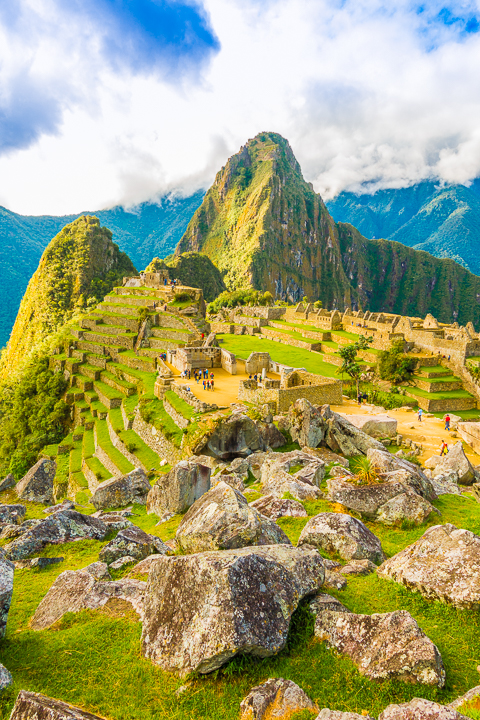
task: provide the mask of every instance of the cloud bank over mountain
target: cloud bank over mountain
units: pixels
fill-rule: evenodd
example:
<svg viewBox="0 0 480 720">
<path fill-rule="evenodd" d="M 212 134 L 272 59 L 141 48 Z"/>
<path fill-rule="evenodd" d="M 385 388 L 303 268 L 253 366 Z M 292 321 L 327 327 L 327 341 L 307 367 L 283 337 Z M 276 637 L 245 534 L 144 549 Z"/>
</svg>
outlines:
<svg viewBox="0 0 480 720">
<path fill-rule="evenodd" d="M 274 130 L 289 138 L 306 176 L 327 199 L 344 189 L 370 191 L 383 187 L 401 187 L 429 178 L 465 183 L 480 174 L 480 8 L 474 0 L 428 3 L 370 0 L 208 0 L 201 4 L 192 0 L 6 0 L 0 4 L 0 203 L 20 213 L 67 213 L 122 203 L 128 206 L 171 191 L 187 194 L 210 184 L 216 171 L 241 144 L 261 130 Z"/>
</svg>

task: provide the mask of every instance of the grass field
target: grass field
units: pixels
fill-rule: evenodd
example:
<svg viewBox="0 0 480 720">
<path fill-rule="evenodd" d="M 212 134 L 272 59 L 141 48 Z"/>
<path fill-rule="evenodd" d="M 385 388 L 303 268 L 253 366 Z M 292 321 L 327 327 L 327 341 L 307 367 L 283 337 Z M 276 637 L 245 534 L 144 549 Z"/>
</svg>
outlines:
<svg viewBox="0 0 480 720">
<path fill-rule="evenodd" d="M 221 671 L 208 676 L 181 679 L 165 673 L 143 657 L 140 651 L 141 626 L 133 612 L 121 617 L 115 610 L 84 611 L 67 615 L 52 628 L 38 633 L 29 629 L 28 622 L 39 602 L 58 575 L 65 569 L 79 569 L 96 560 L 103 543 L 88 540 L 47 548 L 42 555 L 65 557 L 64 563 L 41 570 L 17 570 L 6 637 L 0 644 L 0 661 L 13 673 L 14 685 L 0 696 L 0 718 L 7 718 L 19 689 L 36 691 L 76 704 L 102 716 L 119 720 L 238 720 L 240 702 L 253 686 L 271 677 L 286 677 L 298 683 L 321 707 L 358 712 L 366 711 L 375 718 L 388 703 L 405 701 L 422 696 L 445 704 L 478 683 L 477 667 L 480 656 L 480 618 L 477 612 L 459 610 L 426 600 L 394 583 L 372 576 L 349 579 L 347 589 L 334 593 L 351 611 L 368 613 L 407 609 L 440 650 L 447 672 L 447 685 L 443 690 L 398 682 L 372 682 L 361 676 L 348 659 L 337 655 L 315 639 L 304 612 L 297 612 L 287 647 L 277 657 L 262 659 L 242 658 L 233 661 Z M 444 495 L 436 504 L 442 513 L 441 522 L 449 522 L 480 533 L 480 505 L 471 499 Z M 380 537 L 388 555 L 398 551 L 420 536 L 427 526 L 410 530 L 369 525 Z M 146 516 L 144 507 L 135 505 L 133 521 L 143 529 L 167 540 L 173 537 L 181 518 L 177 515 L 158 527 L 155 515 Z M 294 542 L 306 520 L 289 518 L 280 522 Z M 309 515 L 333 508 L 326 502 L 304 503 Z M 27 517 L 42 517 L 42 508 L 29 503 Z"/>
</svg>

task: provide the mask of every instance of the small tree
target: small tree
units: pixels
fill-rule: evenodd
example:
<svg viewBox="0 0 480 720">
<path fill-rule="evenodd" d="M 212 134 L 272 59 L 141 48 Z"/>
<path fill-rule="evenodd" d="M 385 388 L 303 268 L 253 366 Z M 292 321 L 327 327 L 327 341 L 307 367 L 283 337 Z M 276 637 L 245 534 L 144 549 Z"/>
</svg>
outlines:
<svg viewBox="0 0 480 720">
<path fill-rule="evenodd" d="M 359 336 L 359 340 L 350 345 L 342 346 L 338 351 L 339 356 L 342 358 L 342 364 L 337 372 L 347 375 L 356 381 L 357 398 L 359 393 L 359 388 L 360 378 L 363 372 L 362 366 L 358 362 L 357 354 L 359 351 L 367 349 L 373 341 L 373 337 L 367 338 L 364 336 Z"/>
<path fill-rule="evenodd" d="M 416 370 L 416 359 L 411 357 L 407 357 L 403 350 L 403 340 L 396 340 L 392 345 L 390 349 L 381 353 L 378 362 L 378 371 L 381 379 L 389 381 L 396 385 L 410 382 L 414 377 Z"/>
<path fill-rule="evenodd" d="M 322 301 L 318 300 L 314 302 L 314 306 L 316 309 L 320 309 L 323 308 L 323 304 Z"/>
<path fill-rule="evenodd" d="M 479 384 L 480 380 L 480 364 L 470 362 L 467 364 L 467 368 L 472 378 L 475 382 L 477 384 Z"/>
</svg>

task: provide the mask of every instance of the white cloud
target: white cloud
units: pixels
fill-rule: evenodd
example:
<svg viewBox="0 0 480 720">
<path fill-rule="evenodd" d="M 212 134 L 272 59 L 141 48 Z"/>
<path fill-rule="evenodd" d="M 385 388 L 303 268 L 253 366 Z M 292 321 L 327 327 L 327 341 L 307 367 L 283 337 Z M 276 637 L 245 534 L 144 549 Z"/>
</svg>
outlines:
<svg viewBox="0 0 480 720">
<path fill-rule="evenodd" d="M 228 0 L 208 0 L 206 7 L 222 48 L 194 81 L 162 82 L 161 77 L 114 73 L 94 52 L 95 38 L 89 40 L 89 53 L 82 53 L 75 27 L 65 28 L 62 17 L 55 17 L 56 35 L 47 32 L 40 49 L 28 57 L 37 69 L 38 85 L 63 89 L 52 93 L 63 117 L 60 125 L 28 147 L 0 157 L 0 203 L 22 213 L 63 213 L 98 209 L 118 203 L 132 204 L 178 187 L 185 194 L 210 183 L 218 169 L 246 140 L 262 130 L 274 130 L 288 138 L 308 180 L 327 198 L 345 188 L 359 189 L 365 181 L 375 186 L 403 186 L 427 177 L 440 177 L 450 182 L 465 182 L 480 174 L 480 34 L 463 32 L 469 17 L 473 17 L 477 7 L 458 2 L 445 23 L 434 19 L 445 3 L 429 2 L 428 17 L 406 1 L 388 5 L 374 0 L 281 0 L 262 3 Z M 20 69 L 21 46 L 9 44 L 9 79 Z"/>
</svg>

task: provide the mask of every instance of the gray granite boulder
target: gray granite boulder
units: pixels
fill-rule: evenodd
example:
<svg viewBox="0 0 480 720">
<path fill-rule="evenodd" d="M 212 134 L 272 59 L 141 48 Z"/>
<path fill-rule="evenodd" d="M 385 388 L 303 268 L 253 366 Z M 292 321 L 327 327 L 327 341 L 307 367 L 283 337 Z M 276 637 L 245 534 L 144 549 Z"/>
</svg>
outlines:
<svg viewBox="0 0 480 720">
<path fill-rule="evenodd" d="M 97 510 L 124 507 L 132 503 L 136 503 L 145 505 L 147 501 L 147 496 L 151 489 L 150 484 L 143 469 L 137 468 L 129 473 L 119 477 L 114 477 L 104 481 L 98 485 L 91 499 L 92 503 Z"/>
<path fill-rule="evenodd" d="M 147 498 L 147 513 L 154 513 L 160 517 L 168 513 L 183 513 L 206 492 L 210 489 L 211 468 L 191 458 L 179 462 L 165 475 L 161 476 L 157 482 L 151 489 Z"/>
<path fill-rule="evenodd" d="M 390 704 L 379 716 L 379 720 L 470 720 L 453 709 L 422 698 L 415 698 L 409 702 L 400 704 Z"/>
<path fill-rule="evenodd" d="M 70 705 L 61 701 L 52 699 L 37 693 L 21 690 L 17 698 L 11 715 L 9 720 L 103 720 L 100 716 L 94 715 L 79 708 Z"/>
<path fill-rule="evenodd" d="M 395 456 L 385 450 L 373 449 L 367 450 L 367 458 L 369 459 L 385 481 L 392 481 L 399 482 L 407 488 L 412 490 L 431 503 L 435 501 L 437 497 L 431 482 L 420 467 L 403 458 Z"/>
<path fill-rule="evenodd" d="M 453 471 L 457 473 L 458 482 L 463 485 L 472 485 L 475 481 L 475 471 L 473 466 L 468 459 L 464 452 L 462 442 L 458 441 L 454 446 L 450 448 L 448 454 L 442 457 L 433 470 L 434 477 L 447 474 Z"/>
<path fill-rule="evenodd" d="M 12 473 L 9 473 L 4 479 L 0 481 L 0 492 L 4 492 L 3 491 L 14 487 L 16 483 L 14 477 Z"/>
<path fill-rule="evenodd" d="M 263 516 L 249 504 L 242 494 L 224 482 L 220 482 L 217 486 L 201 497 L 188 511 L 183 518 L 176 532 L 176 539 L 181 549 L 187 553 L 203 552 L 209 550 L 223 550 L 255 545 L 292 544 L 284 532 L 273 520 Z"/>
<path fill-rule="evenodd" d="M 44 509 L 43 512 L 45 515 L 49 515 L 66 510 L 75 510 L 75 503 L 70 500 L 64 500 L 63 502 L 53 506 L 50 506 Z"/>
<path fill-rule="evenodd" d="M 349 421 L 353 425 L 368 435 L 377 438 L 392 438 L 397 436 L 397 420 L 391 417 L 387 414 L 349 414 L 339 413 Z"/>
<path fill-rule="evenodd" d="M 323 708 L 314 720 L 373 720 L 369 715 L 359 714 L 351 712 L 346 712 L 342 711 L 332 710 L 328 708 Z"/>
<path fill-rule="evenodd" d="M 340 569 L 340 573 L 344 576 L 352 576 L 350 575 L 359 576 L 365 576 L 370 574 L 376 571 L 377 567 L 374 563 L 367 559 L 361 560 L 352 560 Z"/>
<path fill-rule="evenodd" d="M 317 614 L 327 610 L 338 612 L 350 612 L 339 600 L 328 594 L 323 593 L 316 596 L 309 604 L 310 611 L 317 617 Z"/>
<path fill-rule="evenodd" d="M 461 696 L 457 698 L 448 705 L 448 707 L 457 710 L 462 707 L 465 703 L 469 703 L 474 702 L 478 704 L 480 700 L 480 685 L 479 685 L 472 688 L 465 693 Z"/>
<path fill-rule="evenodd" d="M 272 495 L 266 495 L 250 503 L 250 506 L 254 508 L 263 515 L 273 520 L 276 520 L 281 517 L 308 517 L 307 513 L 302 504 L 296 500 L 281 498 L 277 498 Z"/>
<path fill-rule="evenodd" d="M 50 505 L 54 503 L 53 491 L 53 487 L 56 470 L 56 465 L 55 461 L 48 459 L 42 459 L 37 462 L 15 486 L 15 490 L 18 497 L 24 500 Z"/>
<path fill-rule="evenodd" d="M 241 703 L 240 708 L 241 713 L 240 720 L 269 720 L 273 718 L 289 718 L 295 713 L 305 710 L 315 711 L 317 709 L 315 704 L 297 684 L 292 681 L 281 678 L 271 678 L 258 686 L 254 687 Z"/>
<path fill-rule="evenodd" d="M 9 686 L 13 683 L 13 679 L 11 673 L 0 663 L 0 691 L 4 690 L 5 688 Z"/>
<path fill-rule="evenodd" d="M 345 560 L 358 559 L 367 559 L 377 564 L 381 563 L 385 559 L 380 540 L 359 520 L 346 514 L 325 512 L 318 514 L 310 519 L 301 532 L 298 545 L 308 544 L 328 553 L 334 553 Z"/>
<path fill-rule="evenodd" d="M 220 421 L 216 428 L 208 438 L 205 448 L 213 456 L 224 460 L 228 460 L 237 457 L 245 457 L 256 451 L 265 451 L 267 447 L 261 432 L 256 423 L 246 415 L 242 413 L 233 413 L 230 417 Z"/>
<path fill-rule="evenodd" d="M 142 637 L 142 648 L 144 655 L 167 671 L 184 675 L 192 671 L 207 673 L 219 668 L 238 653 L 246 653 L 259 657 L 276 655 L 285 645 L 292 615 L 302 598 L 315 593 L 321 588 L 324 578 L 324 564 L 318 552 L 284 545 L 276 545 L 202 553 L 185 556 L 163 557 L 150 571 L 146 595 Z"/>
<path fill-rule="evenodd" d="M 66 570 L 59 575 L 37 608 L 30 622 L 30 626 L 34 631 L 43 630 L 51 626 L 68 612 L 78 612 L 85 609 L 98 609 L 113 600 L 121 600 L 130 604 L 141 618 L 143 614 L 143 601 L 146 588 L 146 582 L 130 579 L 125 579 L 114 581 L 105 581 L 99 580 L 87 569 L 75 571 Z"/>
<path fill-rule="evenodd" d="M 103 547 L 99 554 L 99 560 L 108 564 L 112 563 L 120 558 L 128 555 L 137 560 L 141 560 L 154 553 L 167 554 L 169 549 L 160 538 L 146 533 L 136 526 L 132 526 L 119 532 L 108 544 Z"/>
<path fill-rule="evenodd" d="M 13 592 L 14 570 L 15 569 L 13 563 L 8 560 L 0 550 L 0 638 L 5 636 L 7 621 Z"/>
<path fill-rule="evenodd" d="M 406 682 L 419 683 L 443 687 L 445 683 L 445 672 L 441 656 L 437 648 L 422 631 L 416 622 L 407 611 L 397 611 L 383 614 L 363 615 L 333 610 L 324 610 L 316 613 L 315 626 L 315 636 L 320 640 L 325 641 L 339 652 L 350 657 L 358 668 L 360 673 L 372 679 L 396 679 Z"/>
<path fill-rule="evenodd" d="M 261 484 L 262 492 L 278 498 L 283 498 L 284 494 L 288 492 L 297 500 L 317 499 L 324 496 L 319 487 L 325 474 L 325 465 L 324 461 L 314 456 L 302 451 L 295 450 L 287 453 L 273 453 L 265 458 L 261 472 Z"/>
<path fill-rule="evenodd" d="M 286 444 L 286 440 L 284 436 L 273 422 L 267 422 L 257 421 L 256 424 L 265 447 L 274 449 L 279 448 Z"/>
<path fill-rule="evenodd" d="M 9 524 L 18 525 L 23 522 L 26 512 L 26 506 L 19 504 L 6 504 L 4 505 L 0 505 L 0 524 Z"/>
<path fill-rule="evenodd" d="M 89 539 L 104 540 L 110 530 L 102 520 L 71 510 L 56 513 L 50 516 L 25 533 L 17 539 L 5 546 L 4 550 L 7 557 L 11 560 L 21 560 L 37 553 L 49 544 L 58 544 L 83 539 Z"/>
<path fill-rule="evenodd" d="M 439 600 L 463 608 L 480 609 L 480 537 L 467 530 L 459 529 L 449 523 L 429 528 L 417 541 L 383 563 L 377 571 L 379 576 L 391 579 L 411 589 L 419 592 L 426 598 Z"/>
</svg>

